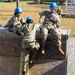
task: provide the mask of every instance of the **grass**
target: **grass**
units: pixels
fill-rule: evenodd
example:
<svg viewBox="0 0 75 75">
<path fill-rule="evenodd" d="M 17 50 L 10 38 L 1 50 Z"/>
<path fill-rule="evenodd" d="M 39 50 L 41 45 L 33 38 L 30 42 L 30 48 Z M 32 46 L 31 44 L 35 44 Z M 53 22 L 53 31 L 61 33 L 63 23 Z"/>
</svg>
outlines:
<svg viewBox="0 0 75 75">
<path fill-rule="evenodd" d="M 43 5 L 39 4 L 34 4 L 34 2 L 32 1 L 24 1 L 26 2 L 22 1 L 20 3 L 20 7 L 21 7 L 23 11 L 22 15 L 24 18 L 24 19 L 28 16 L 34 17 L 33 18 L 35 23 L 37 23 L 39 19 L 39 14 L 38 13 L 44 10 L 50 9 L 49 8 L 49 3 L 41 4 Z M 16 6 L 16 2 L 3 2 L 5 3 L 0 2 L 0 24 L 4 26 L 13 15 L 14 14 L 14 10 Z M 75 29 L 75 18 L 63 18 L 61 19 L 62 23 L 62 28 L 70 29 L 71 33 L 70 32 L 70 37 L 74 37 L 75 39 L 75 31 L 74 33 Z M 61 6 L 62 9 L 65 13 L 65 5 L 58 5 Z"/>
</svg>

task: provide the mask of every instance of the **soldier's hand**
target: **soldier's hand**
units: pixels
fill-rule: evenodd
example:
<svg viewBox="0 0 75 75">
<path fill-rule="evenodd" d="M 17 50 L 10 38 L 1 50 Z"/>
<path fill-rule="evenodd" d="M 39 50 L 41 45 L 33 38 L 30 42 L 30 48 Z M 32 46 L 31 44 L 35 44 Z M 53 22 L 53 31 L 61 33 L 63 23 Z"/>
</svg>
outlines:
<svg viewBox="0 0 75 75">
<path fill-rule="evenodd" d="M 57 29 L 56 23 L 55 25 L 54 23 L 54 28 Z"/>
<path fill-rule="evenodd" d="M 43 16 L 44 15 L 40 12 L 39 14 L 41 18 Z"/>
<path fill-rule="evenodd" d="M 23 27 L 26 23 L 22 23 Z"/>
<path fill-rule="evenodd" d="M 42 23 L 43 22 L 41 17 L 39 20 L 39 23 Z"/>
</svg>

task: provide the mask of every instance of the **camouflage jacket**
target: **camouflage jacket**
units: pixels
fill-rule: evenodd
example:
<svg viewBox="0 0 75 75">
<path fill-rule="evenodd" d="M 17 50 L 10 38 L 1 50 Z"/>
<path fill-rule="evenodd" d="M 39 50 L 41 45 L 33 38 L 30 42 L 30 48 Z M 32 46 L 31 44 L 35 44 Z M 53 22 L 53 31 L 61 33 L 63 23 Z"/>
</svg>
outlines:
<svg viewBox="0 0 75 75">
<path fill-rule="evenodd" d="M 43 24 L 43 25 L 47 25 L 45 24 L 50 25 L 56 25 L 57 28 L 60 28 L 61 22 L 61 21 L 58 14 L 57 13 L 53 13 L 53 15 L 50 11 L 46 10 L 48 11 L 44 11 L 43 10 L 42 15 L 46 16 L 45 17 Z"/>
<path fill-rule="evenodd" d="M 58 16 L 59 15 L 61 15 L 62 10 L 61 9 L 57 9 Z"/>
<path fill-rule="evenodd" d="M 13 26 L 17 25 L 21 27 L 24 22 L 24 19 L 20 16 L 21 17 L 17 17 L 14 15 L 8 22 L 6 25 L 8 28 L 12 28 Z"/>
<path fill-rule="evenodd" d="M 23 41 L 25 41 L 32 42 L 36 40 L 36 30 L 40 28 L 41 24 L 37 23 L 37 24 L 30 23 L 32 24 L 26 24 L 23 26 L 23 30 L 25 34 Z"/>
</svg>

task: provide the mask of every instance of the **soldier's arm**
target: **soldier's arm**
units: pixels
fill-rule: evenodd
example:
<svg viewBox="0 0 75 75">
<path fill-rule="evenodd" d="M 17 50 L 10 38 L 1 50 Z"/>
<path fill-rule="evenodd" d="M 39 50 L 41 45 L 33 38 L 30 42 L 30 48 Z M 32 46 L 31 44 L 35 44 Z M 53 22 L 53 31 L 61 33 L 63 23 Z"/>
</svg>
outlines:
<svg viewBox="0 0 75 75">
<path fill-rule="evenodd" d="M 25 23 L 24 19 L 25 18 L 21 17 L 21 24 L 24 25 Z"/>
<path fill-rule="evenodd" d="M 13 25 L 13 19 L 11 18 L 7 23 L 5 27 L 11 28 Z"/>
<path fill-rule="evenodd" d="M 7 27 L 8 27 L 10 22 L 8 21 L 6 25 L 4 26 Z"/>
<path fill-rule="evenodd" d="M 56 22 L 56 26 L 59 30 L 61 27 L 61 20 L 58 15 Z"/>
<path fill-rule="evenodd" d="M 20 30 L 23 32 L 24 32 L 25 35 L 26 31 L 25 33 L 26 27 L 26 23 L 24 23 L 21 28 Z"/>
<path fill-rule="evenodd" d="M 48 11 L 44 11 L 39 13 L 40 17 L 39 19 L 39 23 L 42 23 L 42 16 L 45 16 L 47 12 Z"/>
<path fill-rule="evenodd" d="M 40 17 L 44 16 L 45 15 L 47 11 L 44 11 L 39 13 Z"/>
<path fill-rule="evenodd" d="M 42 24 L 38 23 L 33 26 L 35 26 L 35 30 L 40 29 L 40 26 L 41 28 Z"/>
</svg>

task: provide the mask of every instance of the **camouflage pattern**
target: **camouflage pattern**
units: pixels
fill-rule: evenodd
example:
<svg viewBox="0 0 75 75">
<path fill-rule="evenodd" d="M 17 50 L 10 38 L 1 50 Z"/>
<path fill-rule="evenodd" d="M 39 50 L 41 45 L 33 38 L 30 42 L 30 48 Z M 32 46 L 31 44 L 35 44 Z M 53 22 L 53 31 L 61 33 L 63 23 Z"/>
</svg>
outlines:
<svg viewBox="0 0 75 75">
<path fill-rule="evenodd" d="M 60 6 L 57 10 L 57 13 L 61 19 L 61 15 L 62 9 L 61 11 Z"/>
<path fill-rule="evenodd" d="M 8 27 L 9 31 L 16 33 L 17 30 L 19 32 L 21 27 L 24 22 L 24 19 L 20 16 L 21 17 L 17 17 L 14 15 L 8 22 L 6 26 Z"/>
<path fill-rule="evenodd" d="M 60 24 L 61 26 L 61 22 L 59 17 L 57 13 L 53 13 L 53 14 L 49 11 L 44 11 L 43 10 L 42 15 L 46 16 L 45 17 L 43 24 L 43 27 L 41 29 L 43 37 L 42 42 L 43 47 L 45 44 L 46 38 L 47 40 L 48 33 L 50 33 L 54 35 L 56 40 L 55 41 L 55 42 L 57 46 L 61 46 L 61 36 L 60 29 L 61 31 L 60 27 L 61 28 Z"/>
<path fill-rule="evenodd" d="M 23 71 L 25 74 L 23 75 L 28 75 L 28 73 L 29 67 L 28 69 L 29 65 L 29 58 L 31 61 L 32 57 L 34 60 L 36 58 L 38 53 L 38 48 L 39 50 L 40 46 L 38 42 L 36 42 L 36 31 L 40 26 L 40 24 L 34 24 L 32 23 L 28 24 L 22 25 L 24 26 L 20 29 L 24 32 L 24 37 L 22 42 L 22 46 L 23 50 L 22 51 L 24 54 L 23 58 L 24 56 L 24 61 L 23 59 L 24 63 L 23 67 L 24 67 Z M 27 60 L 27 61 L 26 62 L 26 60 Z"/>
<path fill-rule="evenodd" d="M 40 47 L 39 43 L 36 41 L 36 30 L 40 28 L 41 25 L 39 23 L 35 24 L 31 23 L 29 24 L 25 24 L 22 28 L 22 30 L 24 33 L 25 34 L 22 42 L 22 47 L 25 52 L 28 52 L 29 49 L 30 53 L 30 59 L 33 60 L 31 59 L 36 59 L 37 55 L 38 55 L 38 51 Z"/>
<path fill-rule="evenodd" d="M 25 49 L 30 47 L 30 48 L 34 49 L 34 48 L 38 49 L 40 47 L 39 43 L 36 42 L 36 31 L 40 26 L 40 24 L 39 23 L 35 24 L 31 23 L 32 24 L 25 24 L 22 28 L 23 31 L 25 35 L 22 42 L 22 47 L 25 48 Z"/>
</svg>

